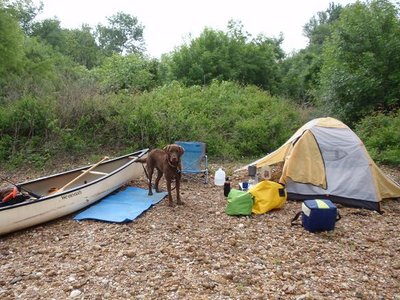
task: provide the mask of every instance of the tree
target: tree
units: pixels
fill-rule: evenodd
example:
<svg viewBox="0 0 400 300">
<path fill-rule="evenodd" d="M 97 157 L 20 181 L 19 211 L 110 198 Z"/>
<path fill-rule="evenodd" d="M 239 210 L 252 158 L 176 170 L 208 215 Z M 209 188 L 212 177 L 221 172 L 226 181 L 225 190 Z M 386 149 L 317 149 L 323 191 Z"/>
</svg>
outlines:
<svg viewBox="0 0 400 300">
<path fill-rule="evenodd" d="M 174 51 L 169 62 L 170 75 L 172 79 L 176 79 L 187 85 L 197 85 L 208 84 L 214 79 L 226 80 L 230 77 L 231 67 L 226 59 L 229 55 L 228 42 L 228 37 L 221 31 L 215 31 L 211 29 L 205 28 L 199 38 L 191 41 L 190 45 L 183 45 L 178 49 Z"/>
<path fill-rule="evenodd" d="M 154 75 L 152 72 L 153 62 L 146 59 L 139 54 L 131 54 L 124 56 L 118 54 L 114 54 L 110 57 L 106 58 L 101 66 L 93 70 L 93 72 L 100 83 L 102 89 L 106 92 L 112 92 L 116 93 L 123 90 L 128 91 L 143 91 L 154 86 Z"/>
<path fill-rule="evenodd" d="M 30 35 L 32 27 L 34 20 L 38 14 L 42 12 L 43 8 L 43 4 L 41 0 L 37 6 L 32 0 L 16 0 L 12 1 L 8 0 L 4 0 L 5 6 L 10 14 L 19 22 L 21 27 L 26 35 Z"/>
<path fill-rule="evenodd" d="M 239 65 L 239 71 L 236 78 L 232 78 L 244 84 L 253 84 L 271 92 L 272 94 L 276 94 L 278 89 L 278 85 L 281 80 L 280 64 L 284 56 L 284 54 L 280 46 L 283 38 L 275 39 L 268 38 L 260 34 L 259 36 L 243 46 L 244 51 L 242 57 L 242 64 Z"/>
<path fill-rule="evenodd" d="M 32 31 L 31 36 L 36 38 L 40 41 L 48 44 L 58 51 L 62 51 L 65 47 L 66 41 L 66 36 L 65 34 L 66 30 L 61 28 L 59 19 L 53 18 L 55 19 L 46 19 L 42 21 L 34 23 L 32 26 Z"/>
<path fill-rule="evenodd" d="M 144 45 L 143 32 L 144 27 L 139 22 L 137 18 L 128 14 L 119 11 L 117 14 L 107 18 L 109 25 L 104 27 L 102 24 L 97 25 L 96 30 L 96 34 L 99 45 L 106 54 L 108 56 L 114 53 L 124 54 L 137 53 L 142 53 L 145 49 Z"/>
<path fill-rule="evenodd" d="M 94 36 L 91 31 L 91 28 L 87 25 L 82 25 L 81 29 L 74 29 L 70 30 L 61 28 L 59 19 L 46 19 L 40 22 L 36 22 L 32 27 L 32 37 L 37 37 L 42 42 L 48 44 L 53 47 L 53 49 L 61 53 L 70 57 L 74 61 L 90 69 L 100 64 L 102 54 L 100 48 L 97 44 Z"/>
<path fill-rule="evenodd" d="M 319 47 L 315 45 L 310 46 L 286 58 L 282 64 L 282 80 L 280 94 L 301 105 L 313 105 L 315 101 L 314 96 L 314 90 L 317 88 L 319 75 L 322 64 L 322 60 Z"/>
<path fill-rule="evenodd" d="M 320 95 L 324 105 L 329 113 L 336 115 L 351 124 L 373 111 L 390 111 L 400 106 L 400 45 L 400 32 L 399 9 L 388 0 L 375 0 L 366 4 L 358 2 L 343 9 L 341 16 L 336 24 L 331 38 L 326 43 L 323 54 L 324 62 L 321 73 Z"/>
<path fill-rule="evenodd" d="M 65 47 L 62 52 L 72 58 L 76 62 L 84 66 L 89 69 L 99 65 L 101 58 L 100 47 L 96 44 L 96 40 L 91 31 L 91 28 L 87 25 L 82 25 L 82 29 L 66 30 L 65 33 Z"/>
<path fill-rule="evenodd" d="M 328 9 L 319 12 L 309 20 L 309 21 L 303 28 L 303 35 L 308 38 L 309 42 L 308 46 L 300 51 L 291 55 L 283 61 L 282 72 L 282 83 L 280 87 L 280 93 L 298 103 L 304 105 L 315 104 L 315 92 L 319 83 L 319 74 L 322 67 L 322 51 L 324 43 L 331 35 L 335 23 L 339 18 L 342 11 L 342 6 L 330 3 Z"/>
<path fill-rule="evenodd" d="M 23 33 L 18 23 L 0 3 L 0 87 L 2 87 L 4 83 L 12 74 L 16 72 L 22 67 L 23 51 L 23 42 L 24 38 Z"/>
<path fill-rule="evenodd" d="M 175 50 L 169 57 L 165 56 L 162 58 L 163 71 L 168 79 L 173 79 L 178 80 L 187 85 L 197 85 L 208 84 L 215 80 L 230 80 L 239 82 L 245 84 L 254 84 L 272 92 L 276 89 L 277 83 L 279 80 L 279 63 L 283 56 L 283 52 L 280 46 L 282 39 L 271 39 L 261 35 L 255 38 L 251 38 L 249 34 L 243 31 L 243 27 L 240 22 L 238 23 L 231 21 L 228 25 L 228 33 L 221 31 L 205 28 L 198 38 L 191 40 L 189 44 L 186 44 Z"/>
<path fill-rule="evenodd" d="M 303 28 L 303 33 L 309 40 L 309 44 L 312 45 L 316 44 L 321 46 L 324 42 L 330 35 L 332 31 L 332 25 L 335 21 L 339 19 L 341 12 L 343 8 L 340 4 L 336 6 L 332 1 L 329 5 L 328 10 L 318 12 L 316 16 L 313 16 L 307 24 Z"/>
</svg>

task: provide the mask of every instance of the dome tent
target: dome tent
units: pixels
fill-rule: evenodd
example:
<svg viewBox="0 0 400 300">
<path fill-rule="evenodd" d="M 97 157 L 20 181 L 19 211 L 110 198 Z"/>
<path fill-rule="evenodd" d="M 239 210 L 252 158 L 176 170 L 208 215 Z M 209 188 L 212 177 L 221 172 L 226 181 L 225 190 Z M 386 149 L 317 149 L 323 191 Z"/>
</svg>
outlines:
<svg viewBox="0 0 400 300">
<path fill-rule="evenodd" d="M 386 176 L 372 160 L 359 137 L 345 124 L 333 118 L 328 118 L 315 119 L 305 124 L 286 142 L 280 148 L 260 159 L 250 164 L 260 168 L 266 165 L 272 165 L 283 162 L 282 174 L 278 182 L 285 184 L 288 194 L 288 199 L 299 200 L 322 198 L 331 200 L 344 205 L 380 211 L 380 200 L 387 198 L 400 198 L 400 186 Z"/>
</svg>

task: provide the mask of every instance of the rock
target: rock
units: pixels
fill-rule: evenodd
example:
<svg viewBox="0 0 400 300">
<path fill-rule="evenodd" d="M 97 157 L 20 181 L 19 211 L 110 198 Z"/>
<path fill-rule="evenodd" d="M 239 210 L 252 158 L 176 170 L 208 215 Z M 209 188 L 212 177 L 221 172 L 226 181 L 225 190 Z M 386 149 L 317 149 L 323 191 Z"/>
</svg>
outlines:
<svg viewBox="0 0 400 300">
<path fill-rule="evenodd" d="M 46 276 L 51 277 L 53 277 L 57 275 L 57 272 L 54 270 L 49 270 L 46 274 Z"/>
<path fill-rule="evenodd" d="M 399 270 L 400 270 L 400 261 L 395 261 L 397 262 L 394 262 L 392 266 L 394 268 L 392 269 Z"/>
<path fill-rule="evenodd" d="M 125 251 L 124 255 L 130 258 L 132 258 L 136 256 L 136 252 L 133 250 L 127 250 L 129 251 Z"/>
<path fill-rule="evenodd" d="M 290 221 L 302 205 L 297 202 L 287 201 L 281 209 L 249 217 L 232 217 L 225 214 L 226 200 L 220 188 L 188 180 L 181 183 L 185 205 L 171 210 L 168 206 L 168 201 L 163 200 L 132 222 L 124 224 L 105 223 L 92 221 L 76 222 L 69 216 L 29 229 L 20 231 L 0 238 L 0 299 L 64 299 L 79 293 L 74 299 L 252 299 L 293 299 L 304 300 L 343 299 L 387 299 L 400 300 L 398 286 L 400 276 L 399 237 L 396 231 L 400 224 L 400 201 L 382 201 L 383 216 L 362 209 L 362 214 L 354 214 L 355 208 L 339 207 L 342 218 L 332 233 L 310 233 L 299 227 L 290 227 Z M 231 179 L 233 187 L 248 174 L 235 174 Z M 147 183 L 144 177 L 132 184 L 146 189 Z M 163 178 L 160 182 L 162 190 L 166 190 Z M 379 231 L 370 231 L 372 223 Z"/>
<path fill-rule="evenodd" d="M 79 290 L 75 290 L 71 291 L 71 292 L 69 296 L 71 298 L 75 298 L 81 295 L 83 293 Z"/>
<path fill-rule="evenodd" d="M 22 280 L 22 277 L 14 277 L 10 282 L 10 284 L 14 284 Z"/>
</svg>

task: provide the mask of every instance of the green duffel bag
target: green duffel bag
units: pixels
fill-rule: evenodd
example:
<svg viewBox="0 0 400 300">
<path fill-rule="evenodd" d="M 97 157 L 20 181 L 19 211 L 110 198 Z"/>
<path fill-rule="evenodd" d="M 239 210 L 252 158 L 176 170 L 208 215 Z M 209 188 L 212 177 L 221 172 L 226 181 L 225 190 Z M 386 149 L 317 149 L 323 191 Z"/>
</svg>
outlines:
<svg viewBox="0 0 400 300">
<path fill-rule="evenodd" d="M 253 198 L 252 194 L 248 192 L 235 189 L 231 189 L 231 190 L 228 195 L 227 205 L 225 210 L 226 214 L 231 215 L 251 215 L 252 211 L 253 202 Z"/>
</svg>

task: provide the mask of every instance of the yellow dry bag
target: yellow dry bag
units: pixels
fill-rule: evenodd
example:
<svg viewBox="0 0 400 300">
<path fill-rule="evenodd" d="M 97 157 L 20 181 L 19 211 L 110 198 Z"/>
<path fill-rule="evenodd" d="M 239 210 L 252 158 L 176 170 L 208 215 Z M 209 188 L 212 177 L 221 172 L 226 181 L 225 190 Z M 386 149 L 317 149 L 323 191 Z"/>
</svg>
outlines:
<svg viewBox="0 0 400 300">
<path fill-rule="evenodd" d="M 280 208 L 285 204 L 287 198 L 287 194 L 284 186 L 278 183 L 271 181 L 263 180 L 249 189 L 249 192 L 253 195 L 254 199 L 254 203 L 252 209 L 252 213 L 257 214 L 262 214 L 267 212 L 273 209 Z"/>
</svg>

